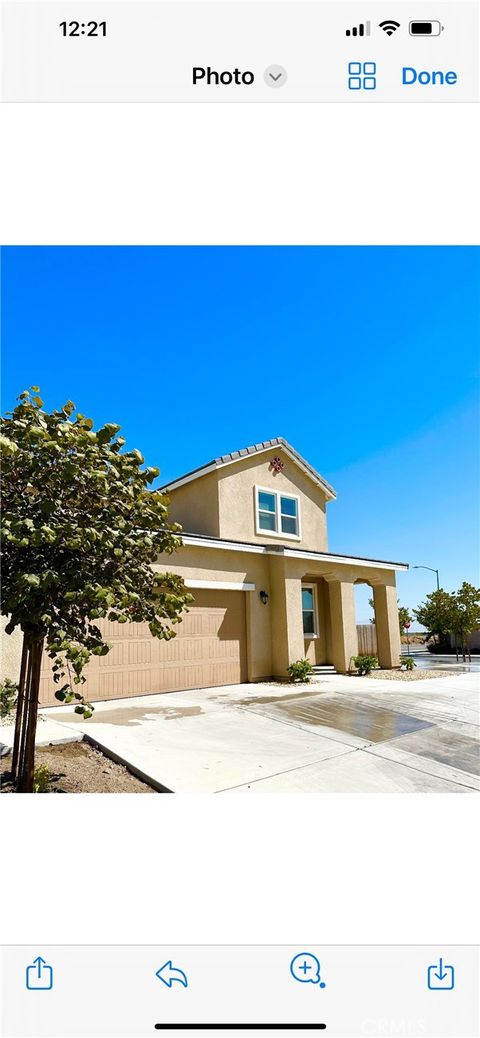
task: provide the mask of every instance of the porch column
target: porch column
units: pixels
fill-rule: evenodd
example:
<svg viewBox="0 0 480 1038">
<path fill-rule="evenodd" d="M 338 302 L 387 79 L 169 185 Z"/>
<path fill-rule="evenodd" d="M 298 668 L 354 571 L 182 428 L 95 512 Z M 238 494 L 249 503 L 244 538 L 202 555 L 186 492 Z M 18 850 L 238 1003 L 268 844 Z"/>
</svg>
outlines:
<svg viewBox="0 0 480 1038">
<path fill-rule="evenodd" d="M 301 588 L 301 578 L 288 576 L 287 559 L 270 557 L 270 599 L 268 607 L 271 612 L 272 676 L 283 679 L 288 677 L 287 670 L 289 664 L 305 656 L 305 649 L 303 629 Z"/>
<path fill-rule="evenodd" d="M 397 590 L 395 585 L 377 584 L 373 586 L 377 643 L 377 651 L 380 667 L 390 669 L 399 666 L 401 649 L 397 597 Z"/>
<path fill-rule="evenodd" d="M 338 673 L 347 673 L 350 666 L 351 657 L 358 655 L 358 643 L 355 612 L 354 589 L 354 583 L 338 580 L 329 580 L 328 586 L 329 592 L 331 640 L 331 661 Z"/>
</svg>

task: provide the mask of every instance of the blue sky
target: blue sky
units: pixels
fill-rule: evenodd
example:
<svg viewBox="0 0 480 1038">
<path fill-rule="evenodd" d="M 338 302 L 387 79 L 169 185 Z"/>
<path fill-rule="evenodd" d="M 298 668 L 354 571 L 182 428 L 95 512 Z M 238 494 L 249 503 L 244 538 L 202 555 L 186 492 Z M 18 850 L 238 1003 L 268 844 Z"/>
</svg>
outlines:
<svg viewBox="0 0 480 1038">
<path fill-rule="evenodd" d="M 457 247 L 305 247 L 105 248 L 48 247 L 3 249 L 3 410 L 11 408 L 19 391 L 38 383 L 48 409 L 70 398 L 99 425 L 108 420 L 120 423 L 128 445 L 140 448 L 148 463 L 160 466 L 163 482 L 228 451 L 281 434 L 337 489 L 338 499 L 329 506 L 329 550 L 438 566 L 442 585 L 452 590 L 464 579 L 478 582 L 479 401 L 478 397 L 480 249 Z M 413 607 L 434 587 L 434 574 L 415 569 L 398 580 L 401 601 Z M 359 621 L 370 618 L 365 595 L 360 595 Z"/>
</svg>

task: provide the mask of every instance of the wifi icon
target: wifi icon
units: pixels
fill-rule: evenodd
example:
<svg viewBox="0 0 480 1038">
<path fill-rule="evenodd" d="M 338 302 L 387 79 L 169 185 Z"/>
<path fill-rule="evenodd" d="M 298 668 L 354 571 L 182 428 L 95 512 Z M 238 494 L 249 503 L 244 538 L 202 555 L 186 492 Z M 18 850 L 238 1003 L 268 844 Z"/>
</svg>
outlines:
<svg viewBox="0 0 480 1038">
<path fill-rule="evenodd" d="M 400 23 L 394 20 L 385 20 L 381 23 L 379 23 L 379 27 L 389 36 L 390 36 L 400 27 Z"/>
</svg>

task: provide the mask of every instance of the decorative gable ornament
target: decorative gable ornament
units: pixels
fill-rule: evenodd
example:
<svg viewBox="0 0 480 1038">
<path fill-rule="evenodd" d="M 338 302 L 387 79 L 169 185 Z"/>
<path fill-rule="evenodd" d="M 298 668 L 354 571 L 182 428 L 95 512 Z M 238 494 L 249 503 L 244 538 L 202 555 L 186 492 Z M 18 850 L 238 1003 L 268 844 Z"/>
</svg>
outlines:
<svg viewBox="0 0 480 1038">
<path fill-rule="evenodd" d="M 284 463 L 279 456 L 275 456 L 270 463 L 270 469 L 275 473 L 279 473 L 283 471 L 284 467 Z"/>
</svg>

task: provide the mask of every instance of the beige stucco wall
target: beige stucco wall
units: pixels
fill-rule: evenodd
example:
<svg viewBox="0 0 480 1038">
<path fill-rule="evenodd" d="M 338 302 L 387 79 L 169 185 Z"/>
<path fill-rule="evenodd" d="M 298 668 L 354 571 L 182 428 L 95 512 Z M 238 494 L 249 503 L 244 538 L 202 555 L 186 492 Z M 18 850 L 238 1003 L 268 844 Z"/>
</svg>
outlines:
<svg viewBox="0 0 480 1038">
<path fill-rule="evenodd" d="M 194 480 L 170 492 L 169 517 L 170 521 L 179 522 L 185 532 L 196 533 L 213 536 L 219 536 L 218 480 L 218 473 L 214 471 Z"/>
<path fill-rule="evenodd" d="M 184 579 L 255 584 L 255 590 L 246 592 L 246 604 L 249 681 L 272 676 L 285 677 L 288 664 L 305 656 L 313 663 L 333 662 L 339 671 L 348 670 L 352 656 L 357 654 L 357 636 L 354 597 L 354 581 L 364 580 L 379 588 L 376 594 L 382 614 L 379 624 L 383 632 L 381 662 L 386 666 L 398 666 L 398 623 L 394 572 L 361 564 L 341 564 L 330 561 L 289 558 L 282 555 L 252 554 L 247 552 L 185 545 L 174 555 L 158 562 L 158 567 L 179 573 Z M 302 624 L 301 597 L 302 582 L 316 584 L 319 629 L 317 639 L 304 639 Z M 263 589 L 269 596 L 268 604 L 263 606 L 259 593 Z"/>
<path fill-rule="evenodd" d="M 169 516 L 172 520 L 181 524 L 185 532 L 195 533 L 248 542 L 287 544 L 317 551 L 327 551 L 326 497 L 322 490 L 278 447 L 263 454 L 244 457 L 233 463 L 193 480 L 170 492 Z M 278 536 L 267 531 L 256 533 L 255 500 L 255 485 L 265 488 L 299 496 L 301 539 Z M 271 459 L 281 454 L 285 469 L 278 474 L 270 469 Z"/>
<path fill-rule="evenodd" d="M 201 546 L 185 545 L 173 555 L 159 558 L 155 569 L 176 572 L 189 581 L 207 581 L 216 584 L 255 584 L 255 590 L 237 592 L 245 596 L 247 640 L 247 660 L 248 680 L 253 681 L 274 676 L 285 679 L 288 664 L 306 655 L 314 663 L 333 662 L 339 670 L 348 669 L 350 658 L 356 651 L 356 622 L 354 608 L 354 582 L 362 579 L 373 585 L 375 598 L 380 662 L 385 666 L 397 666 L 400 645 L 394 571 L 359 564 L 342 564 L 327 560 L 313 560 Z M 301 592 L 302 583 L 316 583 L 319 627 L 317 639 L 304 639 L 302 626 Z M 4 632 L 6 620 L 2 618 L 2 647 L 1 676 L 18 680 L 21 648 L 21 631 L 7 637 Z M 269 597 L 267 606 L 262 603 L 259 592 L 266 591 Z"/>
<path fill-rule="evenodd" d="M 23 635 L 19 627 L 10 635 L 5 634 L 5 628 L 8 622 L 7 618 L 2 616 L 0 619 L 0 642 L 1 646 L 0 661 L 0 680 L 3 681 L 7 678 L 17 682 L 19 677 Z"/>
<path fill-rule="evenodd" d="M 254 455 L 219 470 L 219 529 L 221 537 L 260 543 L 281 543 L 316 551 L 327 551 L 326 498 L 322 490 L 316 486 L 288 456 L 276 448 L 260 456 Z M 294 494 L 299 497 L 300 507 L 301 537 L 298 541 L 288 537 L 277 536 L 268 531 L 260 534 L 256 532 L 254 489 L 256 485 L 273 491 Z M 284 463 L 284 470 L 278 474 L 270 469 L 272 457 L 280 454 Z"/>
<path fill-rule="evenodd" d="M 287 664 L 306 655 L 314 662 L 323 662 L 326 653 L 323 614 L 323 595 L 319 596 L 319 618 L 321 634 L 319 639 L 303 639 L 301 600 L 301 574 L 306 565 L 296 566 L 297 560 L 245 552 L 189 546 L 185 546 L 163 563 L 160 557 L 156 567 L 178 573 L 186 580 L 216 581 L 220 584 L 233 582 L 255 584 L 255 590 L 246 592 L 247 654 L 249 680 L 253 681 L 272 676 L 285 677 Z M 266 591 L 269 597 L 268 605 L 263 605 L 259 592 Z M 190 588 L 191 593 L 195 596 L 195 588 Z"/>
<path fill-rule="evenodd" d="M 270 612 L 273 635 L 271 646 L 271 673 L 276 676 L 285 676 L 289 663 L 302 657 L 304 653 L 304 641 L 303 637 L 300 590 L 299 581 L 290 579 L 286 565 L 286 560 L 282 557 L 269 557 L 271 597 L 268 606 Z"/>
<path fill-rule="evenodd" d="M 252 681 L 271 676 L 271 609 L 263 604 L 258 593 L 262 590 L 271 596 L 268 556 L 227 550 L 185 546 L 164 561 L 159 559 L 156 568 L 178 573 L 186 580 L 215 581 L 221 583 L 255 584 L 255 591 L 244 592 L 246 600 L 247 656 L 248 680 Z M 189 588 L 191 593 L 195 598 L 195 588 Z"/>
<path fill-rule="evenodd" d="M 373 590 L 374 594 L 375 620 L 377 644 L 377 655 L 381 666 L 389 668 L 398 665 L 401 649 L 401 644 L 398 615 L 397 594 L 395 586 L 383 584 L 374 586 Z"/>
<path fill-rule="evenodd" d="M 266 581 L 268 574 L 268 556 L 239 551 L 226 550 L 218 548 L 185 545 L 176 552 L 166 557 L 160 556 L 154 568 L 178 573 L 186 579 L 215 580 L 219 581 L 249 583 Z"/>
</svg>

